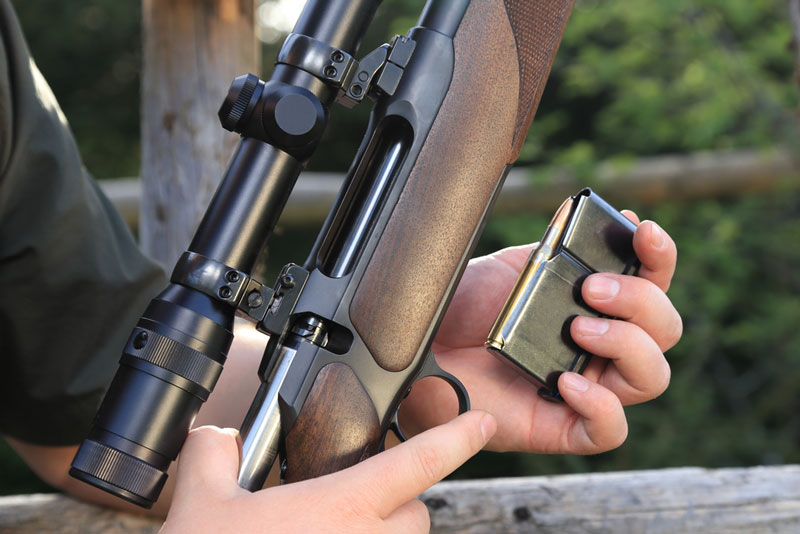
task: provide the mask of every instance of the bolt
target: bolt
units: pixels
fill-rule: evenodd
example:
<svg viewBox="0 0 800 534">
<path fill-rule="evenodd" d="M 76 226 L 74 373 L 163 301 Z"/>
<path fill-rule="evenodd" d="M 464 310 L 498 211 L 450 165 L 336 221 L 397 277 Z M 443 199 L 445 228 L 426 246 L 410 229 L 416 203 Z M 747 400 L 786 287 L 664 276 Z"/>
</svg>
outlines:
<svg viewBox="0 0 800 534">
<path fill-rule="evenodd" d="M 354 96 L 358 97 L 362 95 L 363 89 L 361 85 L 356 84 L 351 87 L 351 92 Z"/>
<path fill-rule="evenodd" d="M 324 74 L 326 77 L 333 78 L 337 75 L 337 72 L 336 68 L 332 66 L 329 66 L 324 69 Z"/>
<path fill-rule="evenodd" d="M 294 287 L 295 283 L 295 281 L 292 275 L 288 274 L 284 274 L 281 278 L 281 283 L 284 287 L 289 288 L 290 288 Z"/>
<path fill-rule="evenodd" d="M 148 339 L 148 335 L 146 331 L 141 331 L 134 339 L 133 344 L 134 348 L 138 350 L 143 348 L 147 343 Z"/>
<path fill-rule="evenodd" d="M 228 286 L 224 286 L 219 289 L 219 296 L 224 299 L 226 299 L 230 298 L 232 294 L 232 290 Z"/>
<path fill-rule="evenodd" d="M 227 281 L 231 283 L 235 283 L 239 281 L 240 277 L 239 273 L 235 271 L 228 271 L 226 275 L 226 277 Z"/>
<path fill-rule="evenodd" d="M 263 298 L 257 290 L 253 290 L 248 294 L 247 303 L 250 308 L 259 308 L 263 303 Z"/>
<path fill-rule="evenodd" d="M 340 51 L 334 51 L 331 57 L 332 57 L 333 62 L 340 63 L 344 61 L 344 54 Z"/>
</svg>

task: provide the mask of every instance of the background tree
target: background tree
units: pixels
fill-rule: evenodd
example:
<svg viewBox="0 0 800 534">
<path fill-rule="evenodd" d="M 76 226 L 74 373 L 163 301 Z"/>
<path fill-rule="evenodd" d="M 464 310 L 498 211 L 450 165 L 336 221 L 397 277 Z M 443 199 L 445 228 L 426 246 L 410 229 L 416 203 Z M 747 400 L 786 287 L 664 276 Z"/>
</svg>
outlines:
<svg viewBox="0 0 800 534">
<path fill-rule="evenodd" d="M 233 79 L 240 74 L 258 70 L 259 50 L 255 37 L 254 0 L 144 0 L 142 7 L 144 59 L 142 74 L 141 130 L 142 150 L 141 176 L 143 189 L 139 230 L 143 249 L 170 270 L 187 247 L 223 174 L 238 137 L 221 128 L 216 113 Z"/>
</svg>

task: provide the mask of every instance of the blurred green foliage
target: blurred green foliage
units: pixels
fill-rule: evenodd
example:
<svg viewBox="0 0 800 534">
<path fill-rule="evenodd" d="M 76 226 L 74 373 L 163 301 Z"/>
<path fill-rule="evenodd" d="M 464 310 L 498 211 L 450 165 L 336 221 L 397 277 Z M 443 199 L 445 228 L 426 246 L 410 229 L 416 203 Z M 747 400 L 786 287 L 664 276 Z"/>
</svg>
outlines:
<svg viewBox="0 0 800 534">
<path fill-rule="evenodd" d="M 521 162 L 583 165 L 602 159 L 702 150 L 775 145 L 776 141 L 795 135 L 794 117 L 786 111 L 797 102 L 797 88 L 792 84 L 793 62 L 787 4 L 770 0 L 646 0 L 633 3 L 620 0 L 577 0 L 536 120 L 521 155 Z"/>
<path fill-rule="evenodd" d="M 593 457 L 482 454 L 462 469 L 458 476 L 490 476 L 649 468 L 683 465 L 726 466 L 800 461 L 800 334 L 800 195 L 791 187 L 736 199 L 671 203 L 638 210 L 642 217 L 657 220 L 679 244 L 679 266 L 670 295 L 685 320 L 684 340 L 668 354 L 674 373 L 670 388 L 659 400 L 629 408 L 630 438 L 619 450 Z M 613 160 L 621 165 L 643 155 L 797 144 L 797 88 L 793 83 L 793 61 L 787 2 L 770 0 L 640 0 L 578 0 L 535 121 L 521 156 L 521 163 L 566 166 L 589 181 L 599 160 Z M 134 175 L 138 172 L 140 27 L 139 2 L 14 0 L 36 61 L 57 95 L 74 130 L 88 168 L 99 177 Z M 325 141 L 311 167 L 318 170 L 346 170 L 365 126 L 368 106 L 350 112 L 335 108 Z M 478 254 L 540 237 L 549 214 L 495 214 L 489 224 Z M 360 54 L 413 25 L 422 0 L 384 0 Z M 317 229 L 287 229 L 272 241 L 270 267 L 301 260 Z M 267 47 L 263 54 L 266 72 L 277 50 Z M 0 463 L 6 476 L 8 450 L 0 446 Z M 14 485 L 0 492 L 31 491 L 31 486 Z"/>
</svg>

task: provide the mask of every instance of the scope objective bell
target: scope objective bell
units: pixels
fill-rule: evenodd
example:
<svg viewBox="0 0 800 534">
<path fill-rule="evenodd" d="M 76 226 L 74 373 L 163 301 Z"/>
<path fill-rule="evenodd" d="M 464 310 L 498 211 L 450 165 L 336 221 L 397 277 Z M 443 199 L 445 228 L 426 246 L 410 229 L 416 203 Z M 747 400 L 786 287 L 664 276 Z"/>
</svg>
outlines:
<svg viewBox="0 0 800 534">
<path fill-rule="evenodd" d="M 150 508 L 157 499 L 166 480 L 168 467 L 176 457 L 202 404 L 214 388 L 232 340 L 233 312 L 201 293 L 173 284 L 152 301 L 129 338 L 120 361 L 120 365 L 95 418 L 89 436 L 81 445 L 70 470 L 70 475 L 143 507 Z"/>
</svg>

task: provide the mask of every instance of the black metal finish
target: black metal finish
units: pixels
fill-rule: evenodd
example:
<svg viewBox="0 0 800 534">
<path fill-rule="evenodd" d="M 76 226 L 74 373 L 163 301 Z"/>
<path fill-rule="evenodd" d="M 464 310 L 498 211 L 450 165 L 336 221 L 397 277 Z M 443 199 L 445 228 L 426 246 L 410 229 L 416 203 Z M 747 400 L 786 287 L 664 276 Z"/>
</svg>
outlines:
<svg viewBox="0 0 800 534">
<path fill-rule="evenodd" d="M 367 151 L 356 173 L 346 208 L 341 215 L 341 219 L 336 226 L 336 233 L 330 236 L 324 245 L 319 266 L 322 273 L 333 278 L 340 278 L 351 271 L 365 243 L 365 238 L 373 226 L 387 191 L 402 165 L 411 142 L 412 134 L 405 121 L 387 121 L 392 124 L 384 124 L 384 131 L 379 134 L 374 147 Z"/>
<path fill-rule="evenodd" d="M 211 202 L 208 209 L 188 250 L 213 259 L 240 271 L 251 272 L 267 237 L 271 234 L 302 167 L 299 161 L 280 149 L 254 139 L 244 138 L 236 150 L 225 177 Z"/>
<path fill-rule="evenodd" d="M 264 383 L 242 428 L 245 444 L 242 456 L 265 458 L 270 463 L 279 445 L 273 442 L 280 435 L 273 426 L 278 423 L 281 436 L 290 431 L 320 370 L 331 362 L 344 363 L 352 369 L 372 401 L 384 433 L 391 428 L 401 401 L 415 381 L 425 376 L 436 376 L 448 382 L 456 390 L 461 410 L 468 409 L 468 397 L 463 387 L 455 378 L 439 369 L 429 352 L 430 338 L 405 369 L 391 373 L 380 366 L 352 325 L 348 310 L 356 288 L 411 172 L 450 85 L 454 62 L 454 50 L 451 36 L 417 26 L 394 48 L 376 51 L 376 71 L 390 64 L 404 71 L 403 77 L 391 82 L 391 97 L 385 91 L 376 101 L 369 127 L 343 187 L 305 264 L 309 273 L 301 293 L 286 303 L 292 307 L 287 317 L 283 304 L 277 308 L 286 319 L 280 321 L 282 334 L 271 336 L 259 373 Z M 262 480 L 256 474 L 267 470 L 248 461 L 240 476 L 239 483 L 248 488 L 260 487 Z M 460 269 L 451 284 L 451 292 L 470 255 L 469 249 L 460 260 Z M 446 306 L 444 302 L 434 319 L 438 324 Z M 254 414 L 258 414 L 264 425 L 253 425 Z M 270 410 L 280 409 L 279 424 Z M 479 228 L 473 234 L 472 245 L 478 240 Z M 283 369 L 279 381 L 274 378 L 277 369 Z M 465 4 L 454 4 L 463 13 Z"/>
<path fill-rule="evenodd" d="M 184 287 L 193 289 L 223 303 L 236 307 L 240 315 L 250 319 L 255 322 L 262 321 L 272 303 L 273 291 L 251 277 L 246 273 L 235 269 L 220 262 L 193 252 L 185 252 L 177 264 L 172 274 L 171 281 Z"/>
<path fill-rule="evenodd" d="M 359 63 L 352 56 L 345 51 L 331 46 L 327 43 L 304 35 L 292 33 L 286 38 L 277 58 L 276 63 L 291 65 L 307 72 L 337 87 L 347 84 L 352 74 L 351 70 Z"/>
<path fill-rule="evenodd" d="M 356 67 L 356 72 L 351 80 L 344 86 L 339 94 L 338 102 L 349 108 L 351 108 L 362 101 L 368 95 L 370 87 L 380 69 L 384 67 L 389 54 L 389 48 L 387 44 L 382 46 L 371 52 L 360 61 Z"/>
<path fill-rule="evenodd" d="M 471 0 L 428 0 L 418 22 L 418 26 L 442 33 L 450 37 L 454 36 L 457 29 Z"/>
<path fill-rule="evenodd" d="M 294 28 L 292 33 L 306 35 L 326 43 L 330 46 L 354 54 L 381 0 L 309 0 Z"/>
<path fill-rule="evenodd" d="M 136 504 L 151 507 L 160 492 L 170 463 L 174 460 L 197 413 L 218 379 L 232 339 L 232 318 L 223 305 L 204 295 L 177 285 L 171 285 L 149 305 L 130 337 L 120 361 L 120 366 L 96 416 L 89 437 L 81 446 L 70 471 L 72 476 L 100 486 Z M 131 466 L 139 466 L 146 463 L 150 468 L 139 467 L 150 482 L 142 487 L 141 477 L 131 477 Z"/>
<path fill-rule="evenodd" d="M 220 108 L 218 114 L 223 127 L 249 138 L 259 140 L 279 148 L 301 161 L 307 159 L 315 149 L 321 137 L 327 122 L 327 113 L 317 96 L 305 88 L 291 85 L 278 81 L 263 82 L 253 75 L 247 74 L 236 78 L 232 84 L 227 97 Z"/>
<path fill-rule="evenodd" d="M 193 252 L 185 252 L 176 266 L 171 277 L 172 282 L 201 292 L 212 298 L 217 299 L 232 306 L 237 306 L 245 294 L 250 278 L 247 273 L 235 269 L 220 262 Z"/>
<path fill-rule="evenodd" d="M 274 299 L 261 322 L 258 326 L 260 330 L 268 333 L 273 337 L 280 337 L 288 331 L 289 320 L 294 312 L 296 303 L 304 288 L 309 275 L 308 271 L 294 264 L 288 264 L 282 270 L 273 290 Z"/>
<path fill-rule="evenodd" d="M 170 286 L 152 302 L 132 334 L 115 377 L 90 434 L 75 459 L 71 474 L 146 507 L 154 502 L 200 406 L 215 385 L 230 345 L 233 316 L 238 310 L 258 320 L 257 328 L 271 335 L 259 372 L 264 381 L 280 371 L 281 380 L 263 386 L 253 405 L 273 398 L 275 409 L 249 411 L 263 416 L 275 431 L 274 410 L 281 410 L 277 430 L 285 435 L 291 429 L 320 370 L 331 362 L 342 362 L 351 368 L 374 405 L 383 432 L 395 425 L 398 406 L 415 381 L 430 375 L 446 380 L 458 394 L 460 412 L 469 409 L 468 393 L 456 378 L 439 368 L 429 350 L 432 338 L 448 302 L 441 303 L 427 337 L 405 370 L 390 372 L 380 366 L 352 325 L 349 309 L 356 290 L 419 155 L 451 83 L 454 61 L 453 38 L 469 0 L 431 1 L 410 34 L 367 56 L 357 70 L 351 60 L 359 41 L 379 2 L 375 0 L 310 0 L 269 82 L 247 74 L 236 79 L 219 113 L 223 126 L 244 136 L 182 262 L 176 266 Z M 272 231 L 303 166 L 315 148 L 327 122 L 327 111 L 347 81 L 350 101 L 373 95 L 376 100 L 369 127 L 344 185 L 304 267 L 287 265 L 271 293 L 250 277 L 258 255 Z M 446 293 L 451 295 L 481 230 L 477 227 Z M 243 434 L 253 425 L 247 421 Z"/>
<path fill-rule="evenodd" d="M 247 74 L 235 78 L 223 103 L 218 111 L 218 115 L 221 123 L 224 128 L 230 131 L 239 131 L 240 126 L 246 125 L 255 106 L 260 96 L 260 81 L 258 77 L 252 74 Z M 259 93 L 255 93 L 258 89 Z"/>
<path fill-rule="evenodd" d="M 415 377 L 414 382 L 429 377 L 435 377 L 443 380 L 451 386 L 456 395 L 458 403 L 458 413 L 461 414 L 469 411 L 471 403 L 468 392 L 462 383 L 453 375 L 443 370 L 436 361 L 433 353 L 429 352 L 425 358 L 418 375 Z M 401 442 L 408 439 L 403 430 L 399 422 L 399 408 L 394 413 L 389 427 L 395 434 Z M 381 448 L 385 445 L 382 443 Z"/>
</svg>

